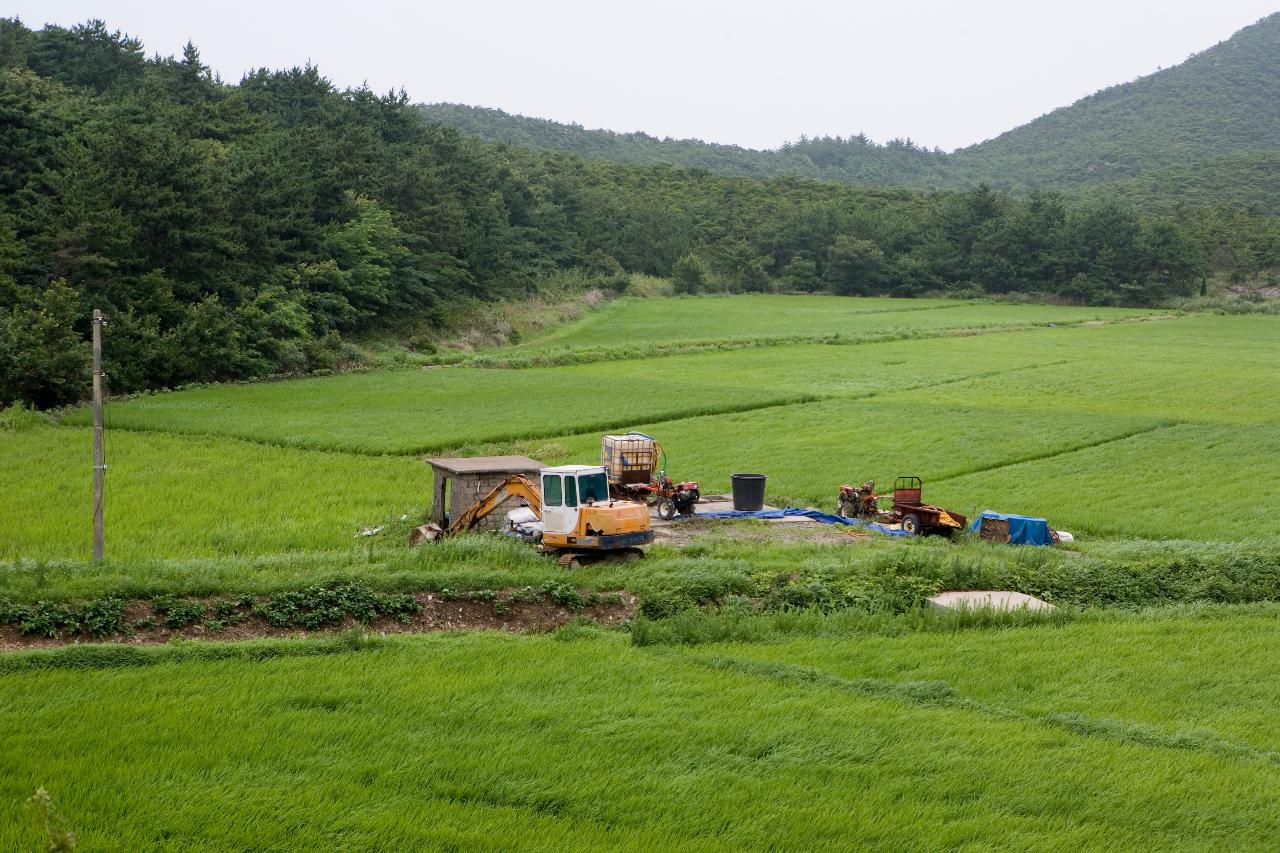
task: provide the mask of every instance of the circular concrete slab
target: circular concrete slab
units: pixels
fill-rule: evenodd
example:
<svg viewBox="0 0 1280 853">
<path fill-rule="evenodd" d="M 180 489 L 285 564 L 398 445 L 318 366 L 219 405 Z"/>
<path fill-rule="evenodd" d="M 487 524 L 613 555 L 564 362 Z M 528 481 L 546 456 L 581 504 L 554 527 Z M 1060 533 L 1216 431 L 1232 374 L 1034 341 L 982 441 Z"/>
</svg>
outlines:
<svg viewBox="0 0 1280 853">
<path fill-rule="evenodd" d="M 964 608 L 973 609 L 1016 610 L 1020 609 L 1037 610 L 1055 609 L 1053 605 L 1033 596 L 1014 591 L 951 591 L 937 594 L 926 600 L 931 606 L 941 609 L 955 609 Z"/>
</svg>

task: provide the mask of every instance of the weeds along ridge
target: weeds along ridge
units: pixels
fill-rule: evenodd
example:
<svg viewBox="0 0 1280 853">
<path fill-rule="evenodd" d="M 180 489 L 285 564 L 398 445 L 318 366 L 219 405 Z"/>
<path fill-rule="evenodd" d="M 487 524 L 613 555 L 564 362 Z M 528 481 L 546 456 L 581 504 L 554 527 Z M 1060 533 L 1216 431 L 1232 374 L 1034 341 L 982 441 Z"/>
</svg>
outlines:
<svg viewBox="0 0 1280 853">
<path fill-rule="evenodd" d="M 1132 612 L 1168 605 L 1248 604 L 1280 600 L 1280 549 L 1268 542 L 1224 546 L 1199 543 L 1122 543 L 1096 547 L 1087 553 L 994 546 L 983 543 L 873 543 L 861 547 L 723 542 L 677 549 L 659 548 L 640 570 L 629 564 L 600 564 L 566 577 L 560 568 L 514 541 L 474 534 L 422 551 L 401 551 L 361 561 L 355 554 L 307 555 L 255 560 L 154 561 L 130 565 L 24 562 L 0 566 L 0 624 L 35 637 L 101 639 L 163 628 L 178 632 L 195 625 L 213 635 L 251 619 L 272 628 L 327 629 L 386 617 L 406 622 L 422 609 L 416 595 L 430 592 L 443 601 L 472 601 L 499 619 L 511 606 L 545 599 L 573 612 L 592 606 L 621 607 L 624 590 L 635 597 L 638 612 L 628 628 L 636 645 L 763 639 L 783 632 L 891 633 L 1065 623 L 1095 612 Z M 936 615 L 925 607 L 925 598 L 948 589 L 1009 589 L 1041 597 L 1058 607 L 1047 613 L 967 612 Z"/>
</svg>

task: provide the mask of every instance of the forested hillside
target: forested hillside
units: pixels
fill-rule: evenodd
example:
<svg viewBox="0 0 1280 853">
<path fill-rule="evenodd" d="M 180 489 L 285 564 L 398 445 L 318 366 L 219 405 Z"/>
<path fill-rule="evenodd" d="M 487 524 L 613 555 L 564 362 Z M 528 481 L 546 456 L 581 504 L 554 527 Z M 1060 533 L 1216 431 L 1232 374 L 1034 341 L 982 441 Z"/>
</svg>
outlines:
<svg viewBox="0 0 1280 853">
<path fill-rule="evenodd" d="M 145 58 L 142 44 L 99 23 L 37 30 L 0 20 L 0 405 L 17 400 L 48 406 L 79 400 L 88 382 L 86 339 L 91 308 L 103 308 L 111 322 L 105 353 L 111 388 L 117 392 L 338 368 L 361 360 L 352 337 L 389 328 L 443 328 L 465 303 L 520 297 L 564 283 L 624 292 L 630 271 L 672 277 L 680 291 L 825 291 L 839 294 L 1036 293 L 1083 303 L 1151 304 L 1195 292 L 1206 274 L 1220 269 L 1242 276 L 1280 264 L 1280 227 L 1274 218 L 1204 210 L 1145 215 L 1107 200 L 1079 204 L 1049 192 L 1017 197 L 981 186 L 963 193 L 868 189 L 787 178 L 765 181 L 662 166 L 625 166 L 483 142 L 423 120 L 402 94 L 336 89 L 314 67 L 253 71 L 235 85 L 214 79 L 191 45 L 181 58 Z"/>
<path fill-rule="evenodd" d="M 1206 204 L 1216 199 L 1240 210 L 1273 216 L 1280 216 L 1280 147 L 1273 151 L 1235 153 L 1153 170 L 1135 177 L 1089 186 L 1081 191 L 1086 198 L 1109 199 L 1155 211 L 1169 211 L 1182 206 Z"/>
<path fill-rule="evenodd" d="M 660 163 L 705 169 L 716 174 L 764 177 L 797 176 L 861 185 L 970 188 L 982 181 L 1001 189 L 1054 188 L 1068 190 L 1151 174 L 1152 181 L 1124 189 L 1126 197 L 1158 208 L 1176 203 L 1249 205 L 1260 202 L 1274 210 L 1276 200 L 1227 166 L 1239 162 L 1249 169 L 1280 158 L 1280 16 L 1279 12 L 1177 66 L 1099 92 L 998 137 L 951 154 L 923 149 L 904 139 L 877 145 L 863 136 L 806 138 L 776 150 L 760 151 L 690 140 L 657 139 L 642 133 L 621 134 L 454 104 L 422 105 L 424 116 L 487 140 L 508 142 L 541 150 L 560 150 L 621 163 Z M 1197 179 L 1188 179 L 1205 163 Z"/>
<path fill-rule="evenodd" d="M 540 151 L 565 151 L 589 158 L 633 165 L 672 165 L 706 170 L 714 174 L 763 178 L 796 177 L 838 181 L 861 186 L 939 185 L 947 179 L 949 163 L 941 151 L 923 149 L 909 140 L 894 139 L 880 146 L 864 136 L 803 138 L 776 151 L 763 151 L 690 139 L 660 139 L 641 132 L 621 133 L 511 114 L 496 109 L 448 103 L 418 105 L 426 120 L 458 128 L 468 135 L 495 142 L 504 142 Z"/>
</svg>

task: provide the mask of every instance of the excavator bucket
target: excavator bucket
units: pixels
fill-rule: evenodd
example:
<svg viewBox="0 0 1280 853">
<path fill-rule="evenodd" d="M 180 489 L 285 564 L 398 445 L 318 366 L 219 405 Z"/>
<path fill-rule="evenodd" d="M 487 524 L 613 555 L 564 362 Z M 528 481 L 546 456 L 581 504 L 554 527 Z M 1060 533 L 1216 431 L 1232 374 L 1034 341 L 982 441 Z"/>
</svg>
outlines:
<svg viewBox="0 0 1280 853">
<path fill-rule="evenodd" d="M 433 523 L 427 523 L 414 528 L 411 534 L 409 541 L 410 546 L 416 546 L 424 542 L 434 542 L 443 538 L 444 532 L 441 527 Z"/>
</svg>

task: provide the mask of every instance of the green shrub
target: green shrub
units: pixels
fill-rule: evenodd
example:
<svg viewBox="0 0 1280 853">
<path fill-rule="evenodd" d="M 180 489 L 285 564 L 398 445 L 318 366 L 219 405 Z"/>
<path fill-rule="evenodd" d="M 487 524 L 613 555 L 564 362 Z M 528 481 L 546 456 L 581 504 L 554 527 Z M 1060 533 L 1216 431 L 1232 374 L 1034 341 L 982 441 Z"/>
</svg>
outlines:
<svg viewBox="0 0 1280 853">
<path fill-rule="evenodd" d="M 302 627 L 310 630 L 339 624 L 350 618 L 362 624 L 370 623 L 380 614 L 406 621 L 421 609 L 415 597 L 407 594 L 379 594 L 362 584 L 348 582 L 329 586 L 312 586 L 299 591 L 289 591 L 278 594 L 263 603 L 254 605 L 254 611 L 274 627 Z M 446 597 L 446 590 L 441 593 L 442 598 Z"/>
<path fill-rule="evenodd" d="M 168 596 L 155 599 L 153 606 L 159 618 L 160 623 L 166 628 L 176 630 L 201 622 L 206 614 L 206 606 L 200 602 L 191 602 Z"/>
<path fill-rule="evenodd" d="M 0 409 L 0 432 L 7 431 L 17 432 L 30 430 L 50 423 L 50 419 L 45 415 L 18 402 L 10 406 Z"/>
<path fill-rule="evenodd" d="M 581 609 L 585 603 L 583 596 L 572 585 L 555 582 L 551 582 L 543 586 L 543 592 L 550 597 L 555 603 L 573 610 Z"/>
<path fill-rule="evenodd" d="M 79 625 L 78 613 L 54 602 L 37 601 L 34 606 L 18 614 L 18 628 L 24 634 L 34 634 L 50 638 L 58 638 L 64 630 L 76 630 Z"/>
<path fill-rule="evenodd" d="M 123 619 L 124 603 L 120 598 L 106 597 L 92 602 L 84 607 L 79 616 L 79 620 L 83 629 L 93 636 L 98 637 L 123 633 L 127 630 Z"/>
</svg>

